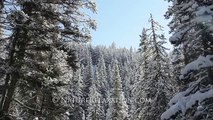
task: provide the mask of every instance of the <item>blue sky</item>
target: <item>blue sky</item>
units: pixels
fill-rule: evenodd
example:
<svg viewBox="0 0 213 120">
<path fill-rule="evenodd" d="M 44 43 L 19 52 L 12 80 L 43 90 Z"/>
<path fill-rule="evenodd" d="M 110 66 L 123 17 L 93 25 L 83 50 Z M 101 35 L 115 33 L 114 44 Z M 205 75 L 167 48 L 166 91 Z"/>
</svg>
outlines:
<svg viewBox="0 0 213 120">
<path fill-rule="evenodd" d="M 93 16 L 94 19 L 96 19 L 98 26 L 96 31 L 92 32 L 92 38 L 93 36 L 92 44 L 95 45 L 111 45 L 114 41 L 117 46 L 129 48 L 130 47 L 138 48 L 139 40 L 140 40 L 139 36 L 141 33 L 143 27 L 147 28 L 149 25 L 148 20 L 150 16 L 150 13 L 152 13 L 155 20 L 159 22 L 161 25 L 165 27 L 164 32 L 167 38 L 169 36 L 168 33 L 169 29 L 167 25 L 169 21 L 164 19 L 163 15 L 166 11 L 168 7 L 168 3 L 163 0 L 96 0 L 97 5 L 98 9 L 98 14 Z"/>
</svg>

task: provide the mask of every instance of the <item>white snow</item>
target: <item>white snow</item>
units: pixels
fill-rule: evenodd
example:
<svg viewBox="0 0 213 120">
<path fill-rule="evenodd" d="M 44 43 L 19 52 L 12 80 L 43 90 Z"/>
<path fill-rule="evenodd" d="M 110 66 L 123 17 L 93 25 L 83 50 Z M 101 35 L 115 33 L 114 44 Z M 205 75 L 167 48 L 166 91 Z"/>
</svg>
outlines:
<svg viewBox="0 0 213 120">
<path fill-rule="evenodd" d="M 193 21 L 196 23 L 206 23 L 204 24 L 212 23 L 213 21 L 213 15 L 212 17 L 213 11 L 211 10 L 212 8 L 212 6 L 199 6 L 201 7 L 197 7 L 197 11 L 195 13 L 196 17 L 197 16 Z"/>
<path fill-rule="evenodd" d="M 213 25 L 210 26 L 209 26 L 208 30 L 211 31 L 213 31 Z M 213 22 L 211 23 L 213 24 Z"/>
<path fill-rule="evenodd" d="M 168 109 L 168 110 L 161 115 L 161 120 L 165 120 L 170 118 L 170 117 L 174 115 L 180 111 L 181 111 L 181 106 L 180 105 L 182 104 L 176 104 L 172 106 Z"/>
<path fill-rule="evenodd" d="M 196 17 L 193 21 L 195 21 L 197 23 L 207 23 L 212 21 L 213 19 L 213 17 L 210 15 L 204 15 Z"/>
<path fill-rule="evenodd" d="M 204 100 L 208 98 L 209 98 L 213 97 L 213 89 L 211 89 L 208 91 L 203 93 L 199 91 L 194 94 L 190 96 L 189 95 L 189 99 L 186 104 L 186 109 L 190 108 L 191 107 L 195 104 L 196 104 L 196 102 L 200 103 Z"/>
<path fill-rule="evenodd" d="M 186 93 L 187 92 L 181 92 L 177 94 L 170 100 L 169 104 L 168 102 L 169 106 L 171 106 L 176 103 L 178 102 L 179 98 L 184 97 Z"/>
<path fill-rule="evenodd" d="M 207 13 L 212 12 L 207 8 L 209 7 L 203 6 L 197 8 L 199 9 L 196 11 L 196 16 L 201 16 L 207 12 Z"/>
<path fill-rule="evenodd" d="M 198 5 L 199 4 L 195 3 L 192 5 L 192 9 L 194 9 L 198 7 Z"/>
<path fill-rule="evenodd" d="M 185 21 L 189 19 L 190 19 L 189 15 L 186 15 L 182 17 L 181 20 L 181 21 Z"/>
<path fill-rule="evenodd" d="M 195 104 L 196 104 L 196 102 L 200 103 L 204 100 L 208 98 L 209 98 L 213 97 L 213 89 L 210 89 L 210 90 L 206 92 L 202 92 L 198 91 L 196 93 L 189 96 L 183 97 L 183 93 L 181 93 L 177 95 L 170 101 L 170 105 L 171 105 L 172 101 L 177 103 L 175 103 L 175 104 L 171 106 L 168 110 L 161 115 L 161 120 L 169 119 L 170 117 L 174 115 L 179 111 L 183 114 L 185 114 L 185 112 Z"/>
<path fill-rule="evenodd" d="M 197 108 L 198 111 L 201 111 L 205 108 L 203 106 L 199 105 Z"/>
<path fill-rule="evenodd" d="M 209 56 L 211 55 L 209 55 L 205 57 L 203 56 L 198 56 L 200 57 L 196 60 L 192 62 L 185 66 L 185 67 L 181 72 L 182 76 L 181 74 L 180 79 L 184 79 L 188 73 L 193 72 L 191 71 L 196 71 L 201 69 L 209 67 L 213 67 L 213 61 L 210 60 L 213 58 L 213 55 Z"/>
<path fill-rule="evenodd" d="M 177 32 L 170 37 L 169 40 L 172 44 L 175 42 L 179 41 L 180 39 L 181 41 L 182 36 L 192 27 L 186 27 L 184 30 Z"/>
<path fill-rule="evenodd" d="M 36 117 L 32 120 L 40 120 L 38 119 L 40 118 Z"/>
</svg>

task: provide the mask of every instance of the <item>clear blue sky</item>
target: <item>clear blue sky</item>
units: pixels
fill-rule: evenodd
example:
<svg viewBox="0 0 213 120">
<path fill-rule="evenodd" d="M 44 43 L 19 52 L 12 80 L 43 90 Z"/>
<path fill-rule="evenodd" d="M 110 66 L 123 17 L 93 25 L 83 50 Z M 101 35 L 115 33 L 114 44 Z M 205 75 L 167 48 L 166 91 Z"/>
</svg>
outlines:
<svg viewBox="0 0 213 120">
<path fill-rule="evenodd" d="M 148 20 L 150 16 L 150 13 L 152 13 L 155 20 L 159 22 L 161 25 L 165 27 L 164 30 L 166 37 L 168 37 L 168 33 L 169 29 L 167 25 L 169 21 L 164 19 L 164 16 L 163 16 L 166 11 L 168 7 L 168 3 L 163 0 L 96 0 L 98 9 L 98 14 L 93 16 L 94 19 L 96 19 L 98 26 L 96 31 L 92 32 L 92 38 L 93 36 L 92 44 L 95 45 L 111 45 L 113 41 L 118 45 L 116 46 L 129 48 L 130 47 L 138 48 L 139 40 L 140 40 L 139 35 L 141 32 L 143 27 L 149 27 Z"/>
</svg>

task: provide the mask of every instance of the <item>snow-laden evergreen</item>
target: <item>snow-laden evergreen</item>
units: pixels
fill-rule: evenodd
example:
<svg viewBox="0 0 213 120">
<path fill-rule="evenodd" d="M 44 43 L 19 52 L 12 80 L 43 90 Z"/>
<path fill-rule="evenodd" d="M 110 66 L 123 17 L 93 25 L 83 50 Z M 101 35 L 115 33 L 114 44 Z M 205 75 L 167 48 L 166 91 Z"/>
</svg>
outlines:
<svg viewBox="0 0 213 120">
<path fill-rule="evenodd" d="M 157 34 L 162 28 L 157 22 L 153 20 L 152 15 L 149 21 L 151 25 L 150 32 L 148 30 L 148 34 L 144 28 L 142 35 L 141 36 L 141 45 L 140 43 L 141 48 L 138 50 L 140 51 L 142 55 L 141 72 L 141 76 L 139 80 L 136 84 L 136 95 L 138 102 L 135 106 L 135 115 L 134 119 L 143 119 L 147 120 L 160 119 L 160 116 L 162 112 L 166 109 L 167 103 L 167 102 L 173 91 L 172 83 L 173 84 L 174 84 L 172 80 L 171 79 L 169 63 L 168 57 L 165 46 L 164 48 L 164 46 L 165 42 L 166 44 L 164 36 L 161 34 Z"/>
<path fill-rule="evenodd" d="M 89 94 L 88 105 L 87 112 L 88 110 L 87 120 L 104 120 L 104 113 L 105 115 L 104 106 L 100 103 L 102 103 L 103 99 L 101 92 L 98 88 L 100 88 L 101 82 L 102 82 L 100 78 L 100 75 L 97 69 L 95 72 L 95 78 L 96 79 L 92 80 L 92 86 L 91 84 L 89 91 L 90 89 Z"/>
<path fill-rule="evenodd" d="M 46 1 L 36 0 L 11 0 L 3 1 L 1 0 L 1 6 L 4 5 L 1 12 L 3 14 L 1 19 L 1 29 L 3 29 L 3 35 L 1 41 L 8 41 L 6 42 L 1 42 L 1 48 L 5 48 L 1 54 L 1 57 L 4 63 L 4 66 L 1 65 L 2 70 L 4 71 L 1 80 L 5 89 L 2 92 L 2 96 L 0 104 L 0 118 L 3 119 L 60 119 L 68 119 L 67 113 L 71 108 L 68 104 L 66 99 L 69 92 L 70 79 L 73 77 L 73 71 L 77 69 L 76 61 L 74 53 L 70 46 L 69 42 L 85 42 L 91 39 L 90 30 L 96 27 L 95 22 L 81 10 L 82 8 L 90 9 L 94 13 L 96 9 L 95 3 L 89 0 L 83 1 L 72 1 L 72 3 L 68 0 L 63 0 L 63 2 L 59 0 Z"/>
<path fill-rule="evenodd" d="M 213 119 L 212 105 L 213 95 L 212 87 L 213 83 L 212 60 L 212 41 L 213 35 L 212 37 L 213 15 L 212 7 L 213 3 L 212 0 L 198 1 L 194 0 L 188 1 L 178 0 L 174 0 L 173 5 L 168 12 L 169 17 L 173 16 L 172 22 L 171 22 L 170 26 L 172 30 L 173 34 L 170 40 L 172 44 L 179 45 L 183 45 L 183 49 L 185 53 L 185 62 L 186 66 L 181 70 L 181 74 L 179 77 L 180 81 L 187 87 L 179 93 L 174 96 L 169 102 L 170 108 L 162 114 L 161 118 L 162 120 L 171 119 L 205 120 Z M 184 19 L 183 15 L 187 19 L 180 21 L 180 18 Z"/>
<path fill-rule="evenodd" d="M 121 84 L 123 88 L 122 93 L 126 98 L 126 95 L 132 96 L 131 87 L 127 83 L 131 82 L 131 84 L 135 83 L 133 82 L 135 78 L 134 76 L 135 72 L 134 72 L 137 65 L 136 64 L 135 58 L 137 58 L 136 54 L 133 50 L 131 51 L 125 48 L 119 48 L 108 46 L 110 47 L 102 46 L 80 45 L 74 45 L 77 51 L 76 51 L 79 55 L 80 62 L 81 66 L 81 76 L 83 77 L 84 89 L 84 97 L 83 101 L 84 101 L 83 107 L 82 107 L 85 112 L 85 116 L 87 117 L 91 113 L 89 106 L 91 106 L 90 102 L 86 101 L 86 96 L 88 95 L 87 99 L 89 100 L 89 89 L 86 90 L 88 84 L 86 83 L 90 83 L 90 87 L 95 83 L 91 82 L 95 79 L 98 79 L 96 88 L 98 92 L 101 96 L 100 108 L 103 110 L 104 116 L 104 117 L 100 119 L 106 119 L 107 109 L 109 109 L 109 105 L 111 98 L 110 96 L 113 88 L 114 82 L 114 70 L 113 59 L 117 60 L 120 68 L 118 72 L 123 74 L 121 76 L 120 74 L 121 80 Z M 131 107 L 131 101 L 128 101 L 128 107 L 132 108 Z M 132 72 L 127 69 L 131 69 L 127 67 L 131 67 Z M 126 78 L 131 78 L 131 80 L 130 81 Z M 129 109 L 127 109 L 127 112 L 129 112 Z M 133 97 L 129 99 L 134 99 Z M 99 74 L 104 74 L 102 75 Z"/>
<path fill-rule="evenodd" d="M 149 73 L 147 68 L 148 66 L 148 59 L 150 48 L 147 47 L 150 45 L 149 42 L 147 30 L 144 28 L 142 32 L 142 36 L 141 34 L 140 37 L 139 53 L 141 57 L 139 59 L 139 66 L 136 66 L 136 70 L 134 74 L 133 74 L 135 81 L 135 83 L 132 89 L 133 89 L 133 98 L 136 102 L 133 103 L 131 111 L 133 115 L 131 116 L 132 118 L 130 119 L 139 119 L 141 112 L 143 108 L 144 107 L 142 103 L 142 99 L 144 98 L 143 87 L 144 81 Z"/>
<path fill-rule="evenodd" d="M 119 71 L 118 63 L 113 63 L 116 64 L 112 67 L 114 67 L 114 75 L 113 80 L 114 80 L 112 89 L 111 90 L 109 96 L 110 94 L 109 100 L 110 98 L 109 103 L 109 107 L 107 111 L 106 119 L 109 120 L 127 120 L 129 116 L 128 113 L 128 107 L 126 102 L 126 98 L 125 98 L 122 86 L 122 83 Z"/>
<path fill-rule="evenodd" d="M 71 106 L 71 109 L 67 112 L 69 112 L 69 119 L 75 119 L 82 120 L 84 115 L 84 111 L 85 112 L 83 108 L 83 86 L 84 88 L 83 79 L 81 73 L 81 69 L 80 69 L 75 72 L 74 71 L 73 77 L 70 82 L 71 82 L 70 85 L 71 83 L 69 90 L 69 95 L 68 93 L 67 98 L 68 104 L 66 104 Z"/>
<path fill-rule="evenodd" d="M 92 0 L 0 0 L 0 106 L 0 120 L 7 120 L 94 120 L 177 120 L 181 119 L 192 120 L 213 120 L 213 114 L 213 35 L 213 0 L 167 0 L 172 3 L 165 15 L 167 19 L 171 18 L 169 25 L 172 35 L 169 40 L 174 45 L 174 49 L 168 56 L 168 49 L 165 48 L 166 40 L 162 32 L 162 26 L 152 18 L 152 14 L 149 20 L 150 28 L 144 28 L 140 37 L 140 42 L 138 51 L 132 48 L 118 48 L 114 42 L 109 47 L 100 45 L 94 46 L 87 44 L 81 44 L 91 40 L 91 35 L 90 30 L 96 30 L 96 24 L 88 12 L 96 13 L 96 3 Z M 175 91 L 179 92 L 169 101 Z"/>
</svg>

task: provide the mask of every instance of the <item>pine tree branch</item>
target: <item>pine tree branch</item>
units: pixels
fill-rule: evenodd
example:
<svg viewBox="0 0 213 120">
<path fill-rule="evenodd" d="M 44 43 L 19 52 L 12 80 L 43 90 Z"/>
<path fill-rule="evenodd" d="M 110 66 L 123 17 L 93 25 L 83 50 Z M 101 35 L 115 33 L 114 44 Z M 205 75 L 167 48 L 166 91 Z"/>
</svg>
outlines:
<svg viewBox="0 0 213 120">
<path fill-rule="evenodd" d="M 40 110 L 30 107 L 26 105 L 20 101 L 14 98 L 13 100 L 21 105 L 26 108 L 34 111 L 40 112 Z"/>
</svg>

